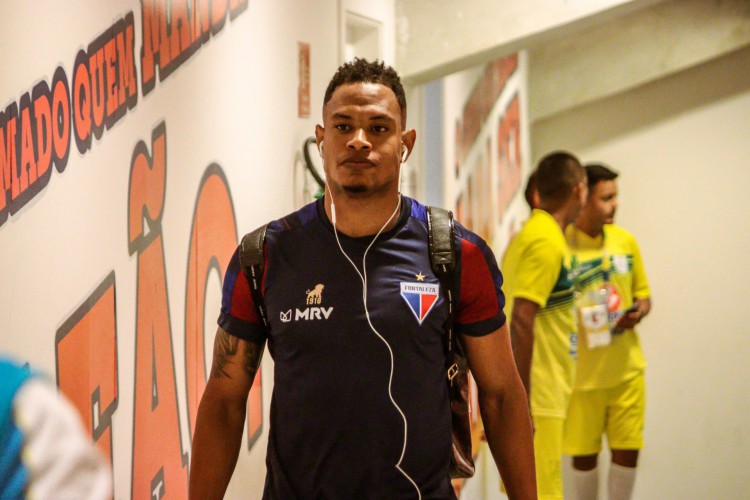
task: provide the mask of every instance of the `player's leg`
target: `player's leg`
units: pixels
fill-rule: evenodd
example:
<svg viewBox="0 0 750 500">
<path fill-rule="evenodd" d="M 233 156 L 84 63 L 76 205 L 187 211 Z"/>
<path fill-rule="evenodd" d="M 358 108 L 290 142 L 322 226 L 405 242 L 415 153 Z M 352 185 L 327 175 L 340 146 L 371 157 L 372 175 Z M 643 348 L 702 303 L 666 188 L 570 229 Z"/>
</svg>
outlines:
<svg viewBox="0 0 750 500">
<path fill-rule="evenodd" d="M 562 475 L 562 440 L 564 419 L 548 417 L 533 417 L 535 431 L 534 436 L 534 446 L 537 482 L 538 498 L 542 500 L 563 500 Z"/>
<path fill-rule="evenodd" d="M 612 455 L 611 459 L 612 463 L 625 467 L 632 468 L 636 468 L 638 460 L 639 454 L 639 450 L 613 449 L 611 451 Z"/>
<path fill-rule="evenodd" d="M 627 500 L 631 498 L 635 482 L 639 452 L 643 447 L 643 432 L 645 412 L 645 383 L 643 373 L 624 383 L 612 390 L 607 423 L 607 433 L 609 445 L 612 451 L 612 461 L 608 481 L 609 498 L 613 500 Z"/>
<path fill-rule="evenodd" d="M 572 474 L 576 498 L 580 500 L 593 500 L 597 499 L 599 484 L 597 462 L 598 455 L 601 449 L 601 438 L 605 427 L 606 405 L 606 392 L 599 390 L 590 391 L 574 391 L 571 400 L 565 425 L 563 453 L 573 456 L 573 469 Z"/>
</svg>

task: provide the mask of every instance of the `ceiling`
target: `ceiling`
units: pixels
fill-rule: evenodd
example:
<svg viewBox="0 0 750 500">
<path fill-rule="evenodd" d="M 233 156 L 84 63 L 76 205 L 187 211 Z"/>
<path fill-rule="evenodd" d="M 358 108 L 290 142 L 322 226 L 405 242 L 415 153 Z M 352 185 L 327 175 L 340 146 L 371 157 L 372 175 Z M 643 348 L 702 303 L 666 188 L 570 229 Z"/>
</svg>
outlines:
<svg viewBox="0 0 750 500">
<path fill-rule="evenodd" d="M 529 63 L 529 113 L 532 123 L 584 104 L 613 95 L 725 55 L 750 45 L 750 0 L 504 0 L 396 0 L 397 66 L 407 84 L 420 84 L 522 50 L 527 50 Z"/>
</svg>

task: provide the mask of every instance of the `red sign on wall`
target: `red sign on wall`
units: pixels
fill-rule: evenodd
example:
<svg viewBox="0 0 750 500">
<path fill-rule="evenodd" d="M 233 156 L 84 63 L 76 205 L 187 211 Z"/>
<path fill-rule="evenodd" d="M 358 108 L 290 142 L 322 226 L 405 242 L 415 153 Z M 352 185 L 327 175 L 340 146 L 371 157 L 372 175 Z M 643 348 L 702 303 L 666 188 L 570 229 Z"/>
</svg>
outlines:
<svg viewBox="0 0 750 500">
<path fill-rule="evenodd" d="M 298 69 L 299 75 L 298 98 L 298 116 L 302 118 L 306 118 L 310 116 L 310 44 L 298 41 Z"/>
</svg>

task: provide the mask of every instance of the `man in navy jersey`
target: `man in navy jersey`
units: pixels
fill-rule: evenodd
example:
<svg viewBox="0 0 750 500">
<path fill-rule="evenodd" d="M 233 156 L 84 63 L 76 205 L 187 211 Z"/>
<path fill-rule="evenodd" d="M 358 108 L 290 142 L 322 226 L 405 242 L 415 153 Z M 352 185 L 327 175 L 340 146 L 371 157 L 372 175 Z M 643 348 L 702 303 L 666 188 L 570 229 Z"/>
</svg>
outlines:
<svg viewBox="0 0 750 500">
<path fill-rule="evenodd" d="M 244 425 L 246 401 L 266 343 L 274 360 L 274 386 L 271 407 L 264 499 L 355 499 L 456 498 L 450 483 L 451 429 L 443 339 L 447 308 L 429 260 L 426 207 L 399 193 L 400 168 L 414 147 L 416 131 L 406 128 L 406 99 L 397 72 L 382 63 L 356 59 L 340 67 L 327 88 L 323 108 L 323 124 L 315 129 L 327 179 L 325 197 L 269 225 L 265 245 L 266 262 L 262 290 L 270 324 L 265 328 L 258 317 L 236 251 L 226 273 L 212 368 L 199 409 L 193 443 L 190 482 L 191 498 L 222 498 L 235 467 Z M 531 424 L 526 396 L 514 363 L 503 307 L 502 278 L 491 251 L 479 237 L 457 224 L 456 304 L 455 323 L 477 385 L 480 407 L 490 447 L 511 498 L 536 498 Z"/>
</svg>

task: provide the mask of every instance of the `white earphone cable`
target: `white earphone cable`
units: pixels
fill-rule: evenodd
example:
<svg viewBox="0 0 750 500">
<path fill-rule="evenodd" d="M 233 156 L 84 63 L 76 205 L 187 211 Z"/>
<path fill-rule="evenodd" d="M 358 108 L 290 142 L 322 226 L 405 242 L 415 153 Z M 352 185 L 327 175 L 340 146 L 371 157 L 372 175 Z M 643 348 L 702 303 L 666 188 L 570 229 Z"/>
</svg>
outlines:
<svg viewBox="0 0 750 500">
<path fill-rule="evenodd" d="M 400 457 L 395 466 L 398 471 L 414 486 L 420 500 L 422 497 L 420 489 L 414 480 L 401 467 L 405 453 L 408 439 L 408 422 L 405 415 L 400 407 L 396 402 L 392 393 L 392 386 L 395 364 L 393 351 L 389 343 L 378 331 L 374 326 L 371 320 L 367 304 L 367 283 L 366 260 L 368 252 L 382 232 L 400 211 L 401 205 L 401 195 L 400 191 L 401 173 L 401 167 L 402 163 L 400 161 L 398 179 L 399 184 L 398 193 L 398 200 L 396 208 L 389 218 L 379 230 L 364 252 L 362 262 L 363 268 L 361 272 L 342 247 L 338 234 L 336 224 L 336 220 L 335 203 L 328 183 L 326 181 L 326 188 L 331 199 L 331 211 L 334 233 L 337 244 L 342 254 L 351 265 L 361 280 L 363 287 L 362 296 L 365 313 L 369 326 L 379 339 L 384 343 L 388 350 L 390 358 L 390 369 L 388 387 L 388 392 L 391 403 L 399 413 L 403 421 L 404 429 L 404 438 Z"/>
</svg>

